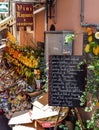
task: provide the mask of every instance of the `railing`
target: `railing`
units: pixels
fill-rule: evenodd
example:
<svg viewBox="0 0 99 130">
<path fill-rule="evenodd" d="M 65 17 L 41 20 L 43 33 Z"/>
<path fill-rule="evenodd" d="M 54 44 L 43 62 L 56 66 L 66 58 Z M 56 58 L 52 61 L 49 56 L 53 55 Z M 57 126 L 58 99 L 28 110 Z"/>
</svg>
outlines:
<svg viewBox="0 0 99 130">
<path fill-rule="evenodd" d="M 7 26 L 11 26 L 15 24 L 16 22 L 16 20 L 14 16 L 10 16 L 4 19 L 5 20 L 0 21 L 0 31 L 1 31 L 7 28 Z"/>
</svg>

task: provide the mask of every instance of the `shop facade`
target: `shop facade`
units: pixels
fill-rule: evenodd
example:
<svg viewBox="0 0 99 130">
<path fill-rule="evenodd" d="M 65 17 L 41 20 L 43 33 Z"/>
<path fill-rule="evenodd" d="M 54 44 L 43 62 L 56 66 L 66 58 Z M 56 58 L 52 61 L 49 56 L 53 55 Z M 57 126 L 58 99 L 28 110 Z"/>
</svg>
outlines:
<svg viewBox="0 0 99 130">
<path fill-rule="evenodd" d="M 73 51 L 73 55 L 83 55 L 84 47 L 85 42 L 87 42 L 86 37 L 85 39 L 84 34 L 86 34 L 86 28 L 91 26 L 93 30 L 94 34 L 97 30 L 98 32 L 98 17 L 96 12 L 98 12 L 98 1 L 96 0 L 94 2 L 91 0 L 86 0 L 88 1 L 82 0 L 75 0 L 77 1 L 69 0 L 56 0 L 50 1 L 53 3 L 47 3 L 46 5 L 46 2 L 51 2 L 46 0 L 42 3 L 36 3 L 34 7 L 33 18 L 34 26 L 33 24 L 34 28 L 32 31 L 28 26 L 25 31 L 22 27 L 19 31 L 16 31 L 16 28 L 15 23 L 10 26 L 9 25 L 9 29 L 17 39 L 21 46 L 22 45 L 23 46 L 29 44 L 29 39 L 35 45 L 39 44 L 43 44 L 43 47 L 45 47 L 48 43 L 50 47 L 50 43 L 51 42 L 46 39 L 47 34 L 46 32 L 52 32 L 51 35 L 55 33 L 54 41 L 55 40 L 56 40 L 58 43 L 60 39 L 56 38 L 60 35 L 57 35 L 57 33 L 62 35 L 62 41 L 64 41 L 64 33 L 65 31 L 65 36 L 70 32 L 74 33 L 72 34 L 77 34 L 77 37 L 74 39 L 73 44 L 71 47 Z M 79 110 L 82 117 L 82 118 L 86 119 L 90 117 L 90 115 L 89 113 L 85 115 L 83 108 L 80 108 Z M 51 44 L 53 49 L 53 45 L 54 43 L 54 48 L 57 49 L 57 44 L 55 41 L 52 43 Z M 14 12 L 15 2 L 13 6 L 12 4 L 13 14 L 14 14 L 17 12 Z M 51 27 L 53 24 L 54 28 L 54 29 L 51 30 Z M 63 50 L 64 49 L 63 42 L 60 46 L 62 45 Z M 9 51 L 9 52 L 14 54 L 10 54 L 14 56 L 15 56 L 14 53 Z M 94 7 L 97 7 L 95 12 L 95 10 Z M 36 7 L 36 4 L 37 4 L 38 7 Z M 50 37 L 47 37 L 48 39 L 49 40 L 49 38 Z M 61 31 L 62 33 L 62 34 L 60 33 Z M 22 56 L 25 57 L 25 56 L 26 55 Z M 26 64 L 28 64 L 27 61 Z"/>
</svg>

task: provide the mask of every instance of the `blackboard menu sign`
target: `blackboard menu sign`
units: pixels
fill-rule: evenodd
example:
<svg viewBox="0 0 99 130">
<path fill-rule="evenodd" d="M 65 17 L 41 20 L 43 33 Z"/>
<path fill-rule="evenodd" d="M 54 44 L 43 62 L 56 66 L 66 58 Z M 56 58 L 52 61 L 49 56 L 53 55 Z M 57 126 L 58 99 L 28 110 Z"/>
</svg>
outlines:
<svg viewBox="0 0 99 130">
<path fill-rule="evenodd" d="M 80 107 L 80 97 L 82 94 L 84 90 L 85 82 L 85 77 L 86 75 L 85 70 L 85 66 L 84 64 L 79 67 L 81 68 L 78 68 L 78 64 L 79 64 L 83 61 L 83 57 L 81 56 L 75 56 L 57 55 L 50 55 L 49 58 L 49 63 L 48 80 L 48 101 L 50 106 L 54 106 L 71 107 Z"/>
</svg>

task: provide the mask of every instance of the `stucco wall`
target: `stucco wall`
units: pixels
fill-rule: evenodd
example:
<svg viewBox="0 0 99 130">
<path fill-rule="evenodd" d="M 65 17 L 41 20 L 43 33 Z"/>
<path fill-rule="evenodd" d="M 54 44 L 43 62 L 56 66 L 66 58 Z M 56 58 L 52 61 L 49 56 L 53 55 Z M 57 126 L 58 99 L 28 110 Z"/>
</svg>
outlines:
<svg viewBox="0 0 99 130">
<path fill-rule="evenodd" d="M 49 29 L 51 24 L 53 23 L 55 24 L 56 30 L 57 31 L 67 30 L 71 30 L 75 32 L 76 33 L 78 33 L 82 31 L 83 30 L 80 25 L 80 0 L 57 0 L 56 7 L 56 13 L 55 20 L 56 18 L 56 23 L 54 23 L 54 21 L 53 17 L 51 20 L 49 17 L 48 22 L 48 31 Z M 44 35 L 42 31 L 44 31 L 44 27 L 46 23 L 45 24 L 42 22 L 46 22 L 44 20 L 44 16 L 42 15 L 46 15 L 44 14 L 46 13 L 42 14 L 42 12 L 36 15 L 36 40 L 39 41 L 44 41 L 42 34 L 43 35 Z M 74 54 L 82 54 L 82 36 L 80 35 L 79 37 L 75 39 L 74 50 Z"/>
<path fill-rule="evenodd" d="M 53 17 L 52 19 L 48 19 L 48 31 L 49 29 L 51 24 L 53 23 L 55 24 L 56 30 L 56 31 L 61 30 L 71 30 L 75 32 L 73 33 L 80 33 L 80 35 L 77 35 L 79 36 L 75 39 L 74 46 L 74 54 L 81 55 L 83 50 L 82 51 L 83 45 L 83 32 L 85 32 L 86 27 L 81 27 L 80 15 L 81 7 L 81 0 L 55 0 L 57 1 L 56 4 L 56 15 L 55 20 L 56 18 L 56 23 L 54 23 L 54 21 Z M 91 0 L 84 0 L 85 4 L 84 5 L 84 22 L 87 23 L 98 23 L 99 17 L 97 13 L 99 9 L 98 8 L 99 0 L 93 0 L 95 1 Z M 44 27 L 46 23 L 43 23 L 45 18 L 44 19 L 45 12 L 43 15 L 42 13 L 42 12 L 36 15 L 36 40 L 39 41 L 44 41 L 43 36 Z M 43 22 L 42 20 L 43 17 Z"/>
<path fill-rule="evenodd" d="M 80 0 L 75 0 L 77 1 L 73 0 L 61 0 L 63 1 L 57 0 L 57 11 L 56 30 L 71 30 L 75 32 L 76 33 L 78 33 L 82 31 L 82 29 L 80 25 Z M 81 54 L 82 52 L 82 37 L 80 36 L 76 38 L 74 44 L 74 54 Z"/>
<path fill-rule="evenodd" d="M 44 41 L 44 37 L 45 23 L 45 11 L 43 11 L 41 12 L 36 14 L 35 17 L 35 38 L 38 43 L 39 41 L 42 42 Z"/>
</svg>

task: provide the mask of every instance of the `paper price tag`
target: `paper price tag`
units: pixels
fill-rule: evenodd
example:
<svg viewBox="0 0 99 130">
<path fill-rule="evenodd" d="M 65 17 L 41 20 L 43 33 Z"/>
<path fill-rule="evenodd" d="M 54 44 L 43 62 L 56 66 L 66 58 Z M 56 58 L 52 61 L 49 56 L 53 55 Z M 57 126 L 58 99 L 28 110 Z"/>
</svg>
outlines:
<svg viewBox="0 0 99 130">
<path fill-rule="evenodd" d="M 51 127 L 51 123 L 47 122 L 43 122 L 42 125 L 43 128 L 50 128 Z"/>
</svg>

